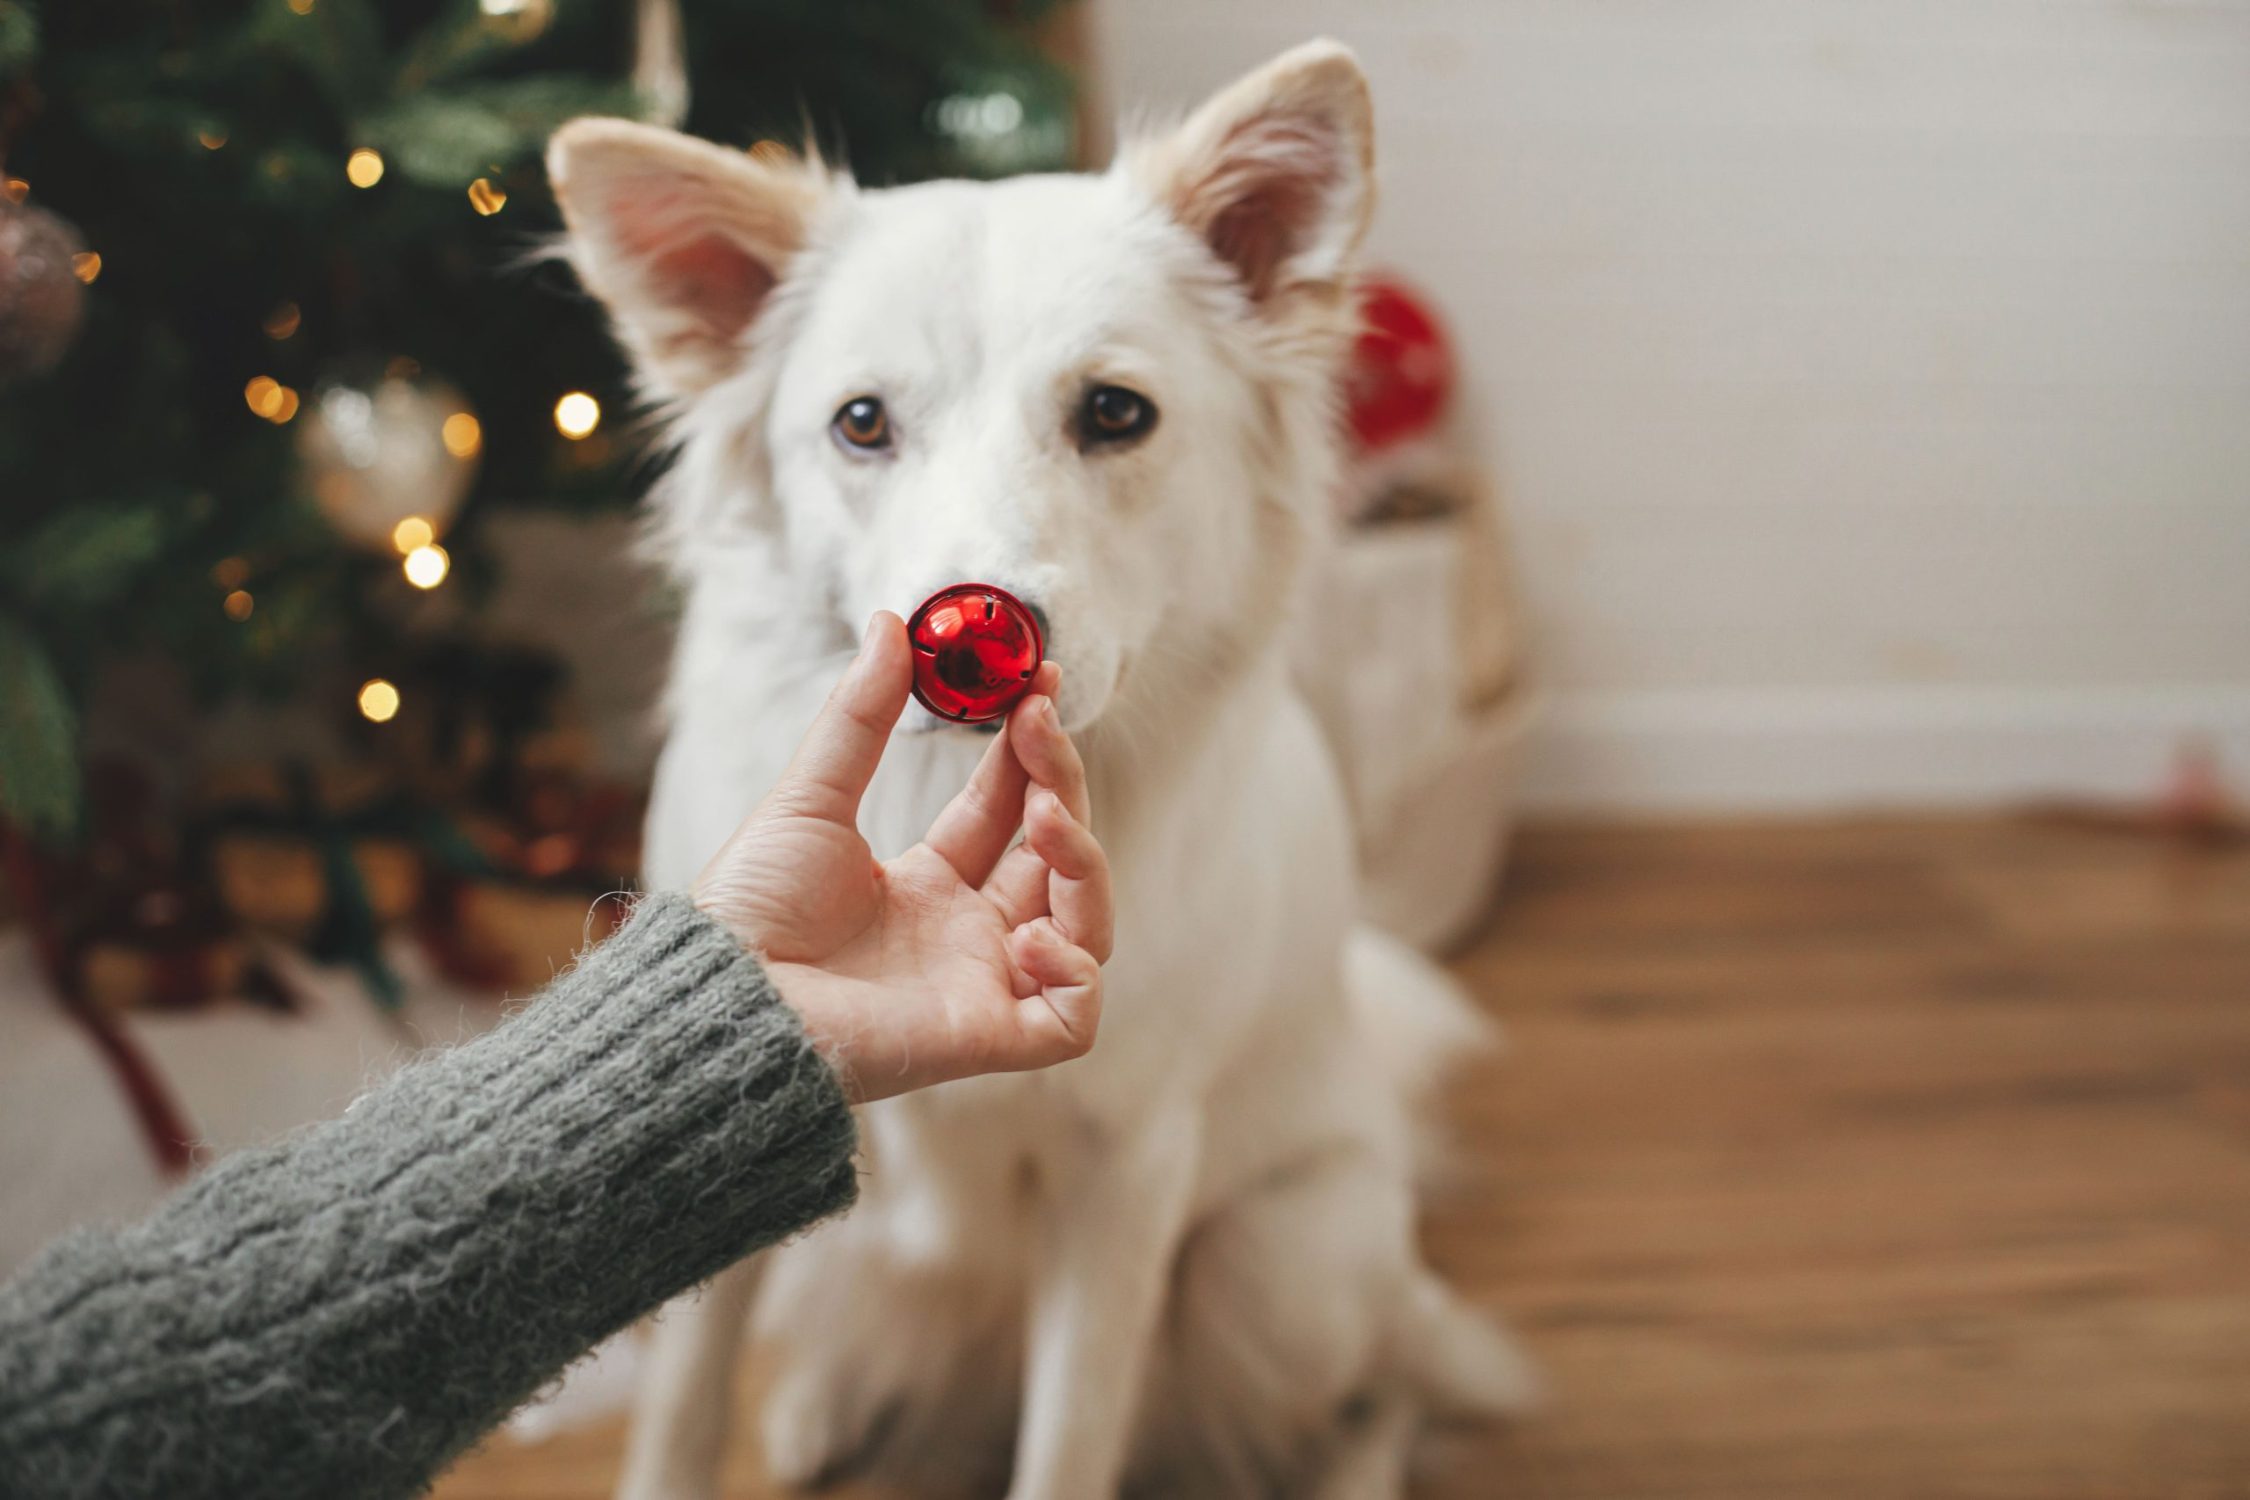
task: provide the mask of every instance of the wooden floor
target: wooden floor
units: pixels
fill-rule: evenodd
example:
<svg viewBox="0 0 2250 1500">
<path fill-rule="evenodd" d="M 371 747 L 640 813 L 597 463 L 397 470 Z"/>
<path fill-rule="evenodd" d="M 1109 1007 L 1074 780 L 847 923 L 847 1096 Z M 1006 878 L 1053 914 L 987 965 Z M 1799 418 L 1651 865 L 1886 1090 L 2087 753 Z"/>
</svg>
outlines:
<svg viewBox="0 0 2250 1500">
<path fill-rule="evenodd" d="M 1464 1177 L 1429 1217 L 1431 1254 L 1478 1298 L 1511 1318 L 1554 1383 L 1550 1409 L 1514 1429 L 1456 1439 L 1417 1494 L 1426 1497 L 2067 1497 L 2250 1496 L 2250 848 L 2200 849 L 2132 833 L 2027 821 L 1534 831 L 1522 840 L 1505 900 L 1458 968 L 1510 1032 L 1511 1050 L 1457 1089 Z M 565 1500 L 606 1495 L 620 1438 L 614 1424 L 530 1449 L 499 1443 L 462 1463 L 440 1500 Z M 731 1496 L 765 1495 L 745 1450 Z"/>
</svg>

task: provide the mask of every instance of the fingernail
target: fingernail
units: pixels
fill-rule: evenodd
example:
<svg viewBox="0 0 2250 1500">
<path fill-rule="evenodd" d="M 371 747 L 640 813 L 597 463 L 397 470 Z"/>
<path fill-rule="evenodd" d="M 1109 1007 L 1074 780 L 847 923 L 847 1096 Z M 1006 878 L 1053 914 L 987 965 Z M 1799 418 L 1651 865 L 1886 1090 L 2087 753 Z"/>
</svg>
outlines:
<svg viewBox="0 0 2250 1500">
<path fill-rule="evenodd" d="M 1056 792 L 1049 790 L 1043 790 L 1042 795 L 1050 813 L 1059 816 L 1067 822 L 1071 820 L 1071 815 L 1067 806 Z"/>
</svg>

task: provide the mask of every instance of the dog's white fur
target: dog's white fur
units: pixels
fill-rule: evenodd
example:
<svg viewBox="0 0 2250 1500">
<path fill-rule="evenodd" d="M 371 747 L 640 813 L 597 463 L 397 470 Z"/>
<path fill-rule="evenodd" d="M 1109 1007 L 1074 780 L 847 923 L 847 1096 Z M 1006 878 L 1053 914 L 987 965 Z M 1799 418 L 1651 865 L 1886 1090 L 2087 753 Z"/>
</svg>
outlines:
<svg viewBox="0 0 2250 1500">
<path fill-rule="evenodd" d="M 885 1102 L 863 1115 L 873 1166 L 854 1214 L 772 1257 L 760 1323 L 789 1351 L 766 1407 L 765 1453 L 779 1477 L 802 1484 L 870 1468 L 938 1487 L 1010 1481 L 1022 1500 L 1115 1496 L 1127 1481 L 1168 1493 L 1394 1495 L 1424 1410 L 1495 1411 L 1527 1394 L 1522 1365 L 1423 1268 L 1412 1237 L 1411 1083 L 1462 1030 L 1459 1002 L 1436 971 L 1367 935 L 1355 939 L 1348 818 L 1325 750 L 1286 677 L 1278 635 L 1332 491 L 1331 383 L 1351 325 L 1349 264 L 1371 209 L 1371 120 L 1364 79 L 1343 47 L 1314 42 L 1229 87 L 1174 131 L 1131 144 L 1109 173 L 864 191 L 816 164 L 775 163 L 625 122 L 579 121 L 556 136 L 549 161 L 583 279 L 606 303 L 677 443 L 658 516 L 687 595 L 647 844 L 650 885 L 681 886 L 776 775 L 865 618 L 965 578 L 994 582 L 1041 606 L 1115 877 L 1118 923 L 1102 1037 L 1091 1057 L 1041 1074 L 984 1078 Z M 623 1488 L 635 1500 L 710 1496 L 751 1272 L 741 1268 L 665 1317 Z M 911 844 L 966 775 L 985 742 L 911 707 L 862 815 L 878 854 Z M 1081 452 L 1072 417 L 1089 387 L 1114 382 L 1147 395 L 1161 416 L 1136 446 Z M 865 393 L 887 403 L 896 446 L 875 458 L 835 441 L 831 413 Z"/>
</svg>

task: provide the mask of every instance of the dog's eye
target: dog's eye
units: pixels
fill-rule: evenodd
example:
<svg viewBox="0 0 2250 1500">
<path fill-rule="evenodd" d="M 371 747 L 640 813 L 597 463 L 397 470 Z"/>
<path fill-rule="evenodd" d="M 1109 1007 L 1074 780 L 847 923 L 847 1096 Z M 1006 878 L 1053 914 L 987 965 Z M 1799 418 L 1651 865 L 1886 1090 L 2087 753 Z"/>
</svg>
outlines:
<svg viewBox="0 0 2250 1500">
<path fill-rule="evenodd" d="M 1082 447 L 1117 444 L 1131 441 L 1144 435 L 1154 426 L 1157 416 L 1156 406 L 1140 393 L 1121 386 L 1103 385 L 1088 391 L 1079 413 L 1079 436 Z"/>
<path fill-rule="evenodd" d="M 865 396 L 852 399 L 839 408 L 832 420 L 832 429 L 839 439 L 852 447 L 864 450 L 879 450 L 890 446 L 891 434 L 885 407 L 878 398 Z"/>
</svg>

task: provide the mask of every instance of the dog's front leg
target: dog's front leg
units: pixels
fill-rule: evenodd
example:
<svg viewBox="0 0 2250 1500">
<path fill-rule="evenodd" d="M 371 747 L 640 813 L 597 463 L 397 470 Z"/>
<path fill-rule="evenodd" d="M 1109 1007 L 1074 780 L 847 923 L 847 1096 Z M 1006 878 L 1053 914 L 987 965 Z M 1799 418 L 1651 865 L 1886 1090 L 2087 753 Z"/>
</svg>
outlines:
<svg viewBox="0 0 2250 1500">
<path fill-rule="evenodd" d="M 1158 1320 L 1184 1227 L 1200 1162 L 1201 1112 L 1184 1105 L 1145 1125 L 1136 1135 L 1090 1157 L 1050 1198 L 1033 1279 L 1024 1401 L 1011 1500 L 1115 1500 L 1122 1478 Z"/>
<path fill-rule="evenodd" d="M 762 1272 L 762 1257 L 752 1256 L 723 1271 L 699 1292 L 688 1294 L 667 1305 L 651 1331 L 647 1359 L 616 1496 L 618 1500 L 715 1500 L 731 1414 L 733 1378 L 752 1300 Z"/>
</svg>

